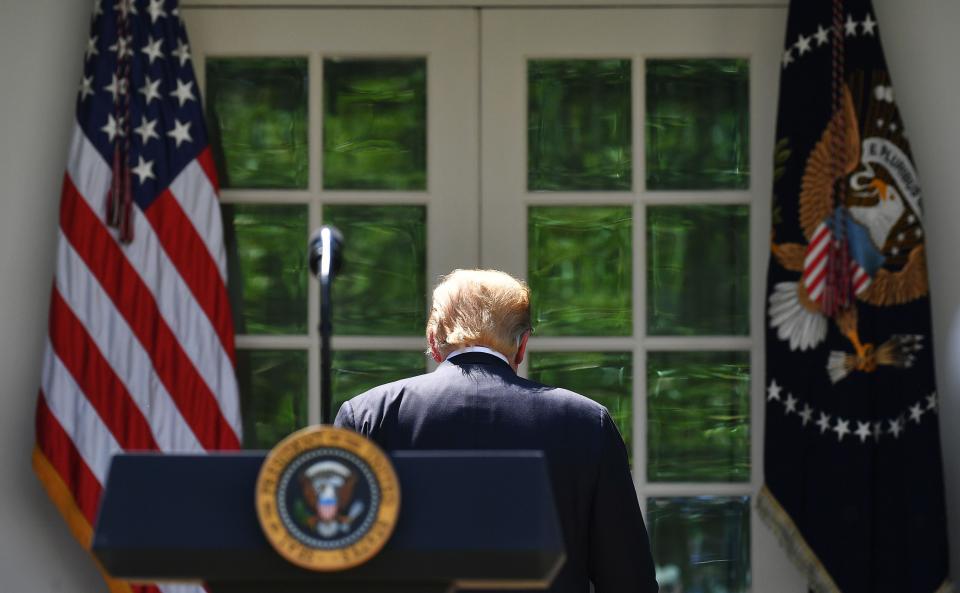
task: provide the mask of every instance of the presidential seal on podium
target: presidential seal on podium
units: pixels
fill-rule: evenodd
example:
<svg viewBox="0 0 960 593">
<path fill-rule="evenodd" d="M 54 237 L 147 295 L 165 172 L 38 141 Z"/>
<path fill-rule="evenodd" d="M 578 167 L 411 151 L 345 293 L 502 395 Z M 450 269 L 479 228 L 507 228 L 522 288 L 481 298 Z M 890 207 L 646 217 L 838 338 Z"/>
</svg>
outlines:
<svg viewBox="0 0 960 593">
<path fill-rule="evenodd" d="M 321 425 L 300 430 L 281 441 L 268 455 L 259 473 L 256 486 L 256 503 L 258 518 L 268 541 L 288 561 L 305 568 L 318 571 L 339 571 L 362 564 L 377 554 L 392 534 L 399 513 L 400 493 L 398 480 L 389 459 L 375 443 L 352 431 Z"/>
</svg>

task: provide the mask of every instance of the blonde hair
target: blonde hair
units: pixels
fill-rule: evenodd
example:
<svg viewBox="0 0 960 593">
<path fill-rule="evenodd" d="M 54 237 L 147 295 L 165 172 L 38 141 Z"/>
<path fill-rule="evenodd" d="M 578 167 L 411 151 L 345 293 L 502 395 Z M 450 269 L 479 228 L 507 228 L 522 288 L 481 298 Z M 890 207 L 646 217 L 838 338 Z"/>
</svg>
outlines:
<svg viewBox="0 0 960 593">
<path fill-rule="evenodd" d="M 498 270 L 465 270 L 457 269 L 442 278 L 433 293 L 433 302 L 426 328 L 428 340 L 432 334 L 437 348 L 444 356 L 457 349 L 470 346 L 486 346 L 508 356 L 515 355 L 523 334 L 531 329 L 530 308 L 530 290 L 524 282 Z"/>
</svg>

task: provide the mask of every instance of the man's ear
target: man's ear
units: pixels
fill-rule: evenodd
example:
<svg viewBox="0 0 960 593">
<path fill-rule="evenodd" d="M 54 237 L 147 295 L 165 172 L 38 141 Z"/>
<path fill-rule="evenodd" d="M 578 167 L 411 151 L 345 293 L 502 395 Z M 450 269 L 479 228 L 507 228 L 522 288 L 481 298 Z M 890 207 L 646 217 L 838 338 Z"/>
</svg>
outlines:
<svg viewBox="0 0 960 593">
<path fill-rule="evenodd" d="M 525 355 L 525 351 L 530 333 L 531 332 L 527 331 L 522 334 L 514 359 L 514 366 L 519 367 L 523 360 Z"/>
<path fill-rule="evenodd" d="M 444 360 L 437 346 L 434 332 L 431 331 L 428 335 L 428 341 L 431 355 L 435 362 L 440 363 Z"/>
</svg>

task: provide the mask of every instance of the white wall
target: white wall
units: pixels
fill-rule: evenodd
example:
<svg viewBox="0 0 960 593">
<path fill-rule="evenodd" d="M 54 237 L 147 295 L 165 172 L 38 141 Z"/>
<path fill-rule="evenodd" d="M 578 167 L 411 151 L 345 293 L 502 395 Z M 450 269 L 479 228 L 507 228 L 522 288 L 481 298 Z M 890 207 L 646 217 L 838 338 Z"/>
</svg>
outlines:
<svg viewBox="0 0 960 593">
<path fill-rule="evenodd" d="M 896 95 L 923 187 L 927 244 L 933 313 L 934 341 L 941 411 L 940 422 L 947 494 L 952 574 L 960 582 L 960 427 L 960 227 L 960 67 L 960 2 L 953 0 L 873 0 Z"/>
<path fill-rule="evenodd" d="M 34 410 L 54 258 L 59 193 L 91 2 L 87 0 L 0 0 L 0 377 L 3 387 L 0 396 L 0 593 L 90 592 L 106 590 L 93 564 L 75 542 L 37 482 L 30 467 Z M 874 0 L 898 97 L 925 190 L 927 231 L 945 459 L 954 573 L 960 574 L 960 432 L 952 427 L 960 425 L 960 275 L 955 271 L 960 250 L 960 111 L 960 3 L 953 0 Z"/>
<path fill-rule="evenodd" d="M 95 567 L 71 536 L 33 474 L 29 461 L 33 442 L 33 420 L 52 279 L 57 228 L 58 197 L 66 159 L 66 147 L 92 2 L 75 0 L 0 0 L 0 593 L 98 591 L 106 589 Z"/>
</svg>

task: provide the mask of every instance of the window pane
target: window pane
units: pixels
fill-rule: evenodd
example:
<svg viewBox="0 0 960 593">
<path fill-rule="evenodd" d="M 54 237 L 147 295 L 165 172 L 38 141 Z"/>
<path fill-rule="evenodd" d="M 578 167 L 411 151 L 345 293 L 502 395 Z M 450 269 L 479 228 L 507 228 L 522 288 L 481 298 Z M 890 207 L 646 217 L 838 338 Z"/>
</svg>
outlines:
<svg viewBox="0 0 960 593">
<path fill-rule="evenodd" d="M 646 145 L 647 188 L 655 190 L 688 189 L 745 189 L 749 187 L 749 61 L 745 59 L 683 59 L 679 60 L 647 60 L 646 65 Z"/>
<path fill-rule="evenodd" d="M 746 481 L 750 480 L 749 352 L 649 352 L 647 356 L 648 454 L 648 480 L 653 481 Z"/>
<path fill-rule="evenodd" d="M 555 190 L 632 190 L 631 60 L 580 60 L 532 60 L 528 62 L 528 189 L 532 191 Z"/>
<path fill-rule="evenodd" d="M 614 207 L 530 207 L 528 215 L 528 277 L 532 292 L 532 315 L 536 333 L 540 335 L 572 335 L 623 336 L 632 334 L 632 222 L 630 206 Z"/>
<path fill-rule="evenodd" d="M 693 206 L 652 206 L 647 208 L 647 330 L 649 335 L 748 335 L 750 330 L 749 315 L 750 291 L 749 260 L 749 205 L 726 206 L 697 205 Z"/>
<path fill-rule="evenodd" d="M 221 185 L 225 188 L 267 188 L 306 189 L 308 184 L 308 67 L 306 58 L 211 58 L 206 60 L 207 94 L 207 121 Z"/>
<path fill-rule="evenodd" d="M 426 88 L 426 59 L 333 59 L 324 60 L 324 132 L 323 187 L 329 189 L 363 189 L 422 190 L 426 188 L 426 145 L 427 141 Z"/>
<path fill-rule="evenodd" d="M 340 350 L 333 352 L 332 365 L 332 386 L 334 397 L 333 409 L 335 413 L 345 401 L 376 386 L 409 377 L 426 373 L 426 355 L 422 352 L 372 351 L 350 351 Z"/>
<path fill-rule="evenodd" d="M 269 449 L 290 433 L 308 425 L 307 382 L 307 352 L 298 350 L 237 350 L 237 373 L 243 422 L 243 447 L 251 449 Z"/>
<path fill-rule="evenodd" d="M 426 321 L 426 208 L 422 206 L 362 206 L 328 205 L 323 208 L 323 221 L 339 228 L 344 237 L 343 268 L 333 288 L 333 333 L 349 335 L 423 335 Z"/>
<path fill-rule="evenodd" d="M 632 352 L 597 353 L 583 352 L 531 352 L 529 359 L 529 377 L 534 381 L 571 390 L 591 398 L 608 409 L 626 444 L 628 455 L 632 460 L 632 385 L 633 375 Z"/>
<path fill-rule="evenodd" d="M 650 539 L 661 593 L 745 593 L 749 591 L 751 578 L 750 555 L 750 510 L 749 497 L 704 497 L 682 498 L 648 498 L 647 514 Z"/>
<path fill-rule="evenodd" d="M 309 274 L 306 260 L 307 210 L 306 205 L 270 205 L 224 204 L 222 208 L 228 263 L 228 279 L 236 332 L 240 334 L 304 334 L 307 328 L 307 285 Z"/>
</svg>

